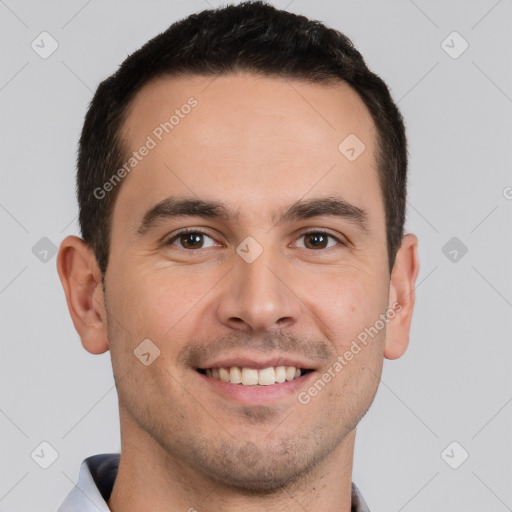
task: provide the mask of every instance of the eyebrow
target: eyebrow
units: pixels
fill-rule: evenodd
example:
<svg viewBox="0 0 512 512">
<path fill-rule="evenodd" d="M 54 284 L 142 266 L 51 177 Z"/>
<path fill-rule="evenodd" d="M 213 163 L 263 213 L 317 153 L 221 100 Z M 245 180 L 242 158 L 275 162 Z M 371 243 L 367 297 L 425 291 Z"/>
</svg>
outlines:
<svg viewBox="0 0 512 512">
<path fill-rule="evenodd" d="M 221 202 L 194 198 L 168 197 L 158 203 L 146 212 L 137 230 L 138 234 L 143 235 L 165 220 L 180 217 L 197 217 L 235 222 L 239 217 L 239 211 L 232 210 Z M 284 211 L 272 213 L 271 220 L 276 224 L 307 219 L 319 216 L 330 216 L 345 219 L 354 223 L 362 232 L 369 233 L 367 211 L 348 202 L 340 196 L 331 196 L 324 198 L 317 198 L 306 200 L 299 200 L 286 207 Z"/>
</svg>

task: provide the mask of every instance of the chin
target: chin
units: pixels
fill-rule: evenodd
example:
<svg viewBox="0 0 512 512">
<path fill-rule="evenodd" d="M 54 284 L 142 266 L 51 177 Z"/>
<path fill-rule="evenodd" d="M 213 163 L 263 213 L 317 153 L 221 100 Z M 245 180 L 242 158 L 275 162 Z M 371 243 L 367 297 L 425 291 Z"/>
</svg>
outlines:
<svg viewBox="0 0 512 512">
<path fill-rule="evenodd" d="M 202 453 L 201 470 L 207 473 L 208 477 L 225 487 L 231 488 L 235 492 L 250 495 L 271 494 L 293 486 L 296 481 L 303 478 L 315 466 L 318 461 L 306 456 L 308 452 L 307 445 L 298 446 L 296 442 L 292 443 L 282 441 L 277 445 L 263 440 L 261 446 L 249 441 L 240 447 L 231 446 L 217 447 L 215 453 L 224 455 L 218 458 L 211 452 L 205 457 L 206 453 Z"/>
<path fill-rule="evenodd" d="M 222 471 L 215 474 L 214 479 L 224 487 L 230 488 L 238 493 L 249 495 L 266 495 L 281 492 L 285 489 L 290 488 L 295 482 L 303 477 L 303 471 L 297 472 L 296 466 L 292 472 L 293 465 L 283 469 L 275 468 L 261 467 L 253 468 L 249 471 L 244 470 L 239 467 L 233 468 L 228 472 L 226 467 Z"/>
</svg>

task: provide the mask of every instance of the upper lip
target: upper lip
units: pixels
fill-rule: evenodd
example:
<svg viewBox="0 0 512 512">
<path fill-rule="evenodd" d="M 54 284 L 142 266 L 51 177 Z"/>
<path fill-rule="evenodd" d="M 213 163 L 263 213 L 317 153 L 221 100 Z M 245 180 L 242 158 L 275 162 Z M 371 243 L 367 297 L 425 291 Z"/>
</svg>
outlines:
<svg viewBox="0 0 512 512">
<path fill-rule="evenodd" d="M 217 359 L 201 364 L 198 368 L 203 369 L 220 368 L 241 367 L 261 369 L 272 367 L 285 366 L 292 366 L 301 369 L 315 369 L 314 363 L 300 358 L 287 355 L 280 356 L 276 356 L 263 358 L 261 357 L 252 356 L 225 357 L 221 359 Z"/>
</svg>

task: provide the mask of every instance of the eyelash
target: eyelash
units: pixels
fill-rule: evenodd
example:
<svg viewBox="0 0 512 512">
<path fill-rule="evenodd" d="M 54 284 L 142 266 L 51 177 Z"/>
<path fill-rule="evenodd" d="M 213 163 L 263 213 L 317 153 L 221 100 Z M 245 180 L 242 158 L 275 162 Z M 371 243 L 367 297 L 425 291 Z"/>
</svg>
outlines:
<svg viewBox="0 0 512 512">
<path fill-rule="evenodd" d="M 192 233 L 197 234 L 201 234 L 213 239 L 209 234 L 199 229 L 189 228 L 184 228 L 184 229 L 175 234 L 172 238 L 164 242 L 164 246 L 172 245 L 175 240 L 179 239 L 180 236 Z M 335 240 L 339 245 L 343 246 L 347 246 L 347 244 L 329 232 L 321 229 L 317 229 L 309 231 L 303 233 L 298 237 L 299 239 L 308 235 L 315 234 L 320 234 L 331 238 Z M 189 249 L 181 247 L 179 248 L 188 251 L 193 252 L 197 251 L 201 249 Z M 331 249 L 334 247 L 329 247 L 325 248 L 321 248 L 316 250 L 324 250 Z"/>
</svg>

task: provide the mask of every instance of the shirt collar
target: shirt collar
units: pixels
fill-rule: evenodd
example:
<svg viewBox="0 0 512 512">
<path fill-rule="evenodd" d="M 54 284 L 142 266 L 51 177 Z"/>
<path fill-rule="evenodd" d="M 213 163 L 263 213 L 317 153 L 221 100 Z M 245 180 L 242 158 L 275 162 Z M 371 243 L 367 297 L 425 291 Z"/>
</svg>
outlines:
<svg viewBox="0 0 512 512">
<path fill-rule="evenodd" d="M 70 492 L 60 506 L 57 512 L 74 512 L 78 510 L 81 512 L 110 512 L 107 502 L 111 493 L 117 473 L 120 457 L 119 453 L 96 454 L 87 458 L 83 461 L 81 465 L 77 484 Z"/>
<path fill-rule="evenodd" d="M 110 512 L 107 502 L 112 491 L 117 472 L 120 459 L 120 453 L 96 454 L 87 458 L 81 464 L 79 476 L 77 484 L 70 492 L 62 503 L 57 512 L 72 512 L 79 510 L 82 512 Z M 351 512 L 370 512 L 368 507 L 356 485 L 352 481 L 351 494 Z"/>
</svg>

